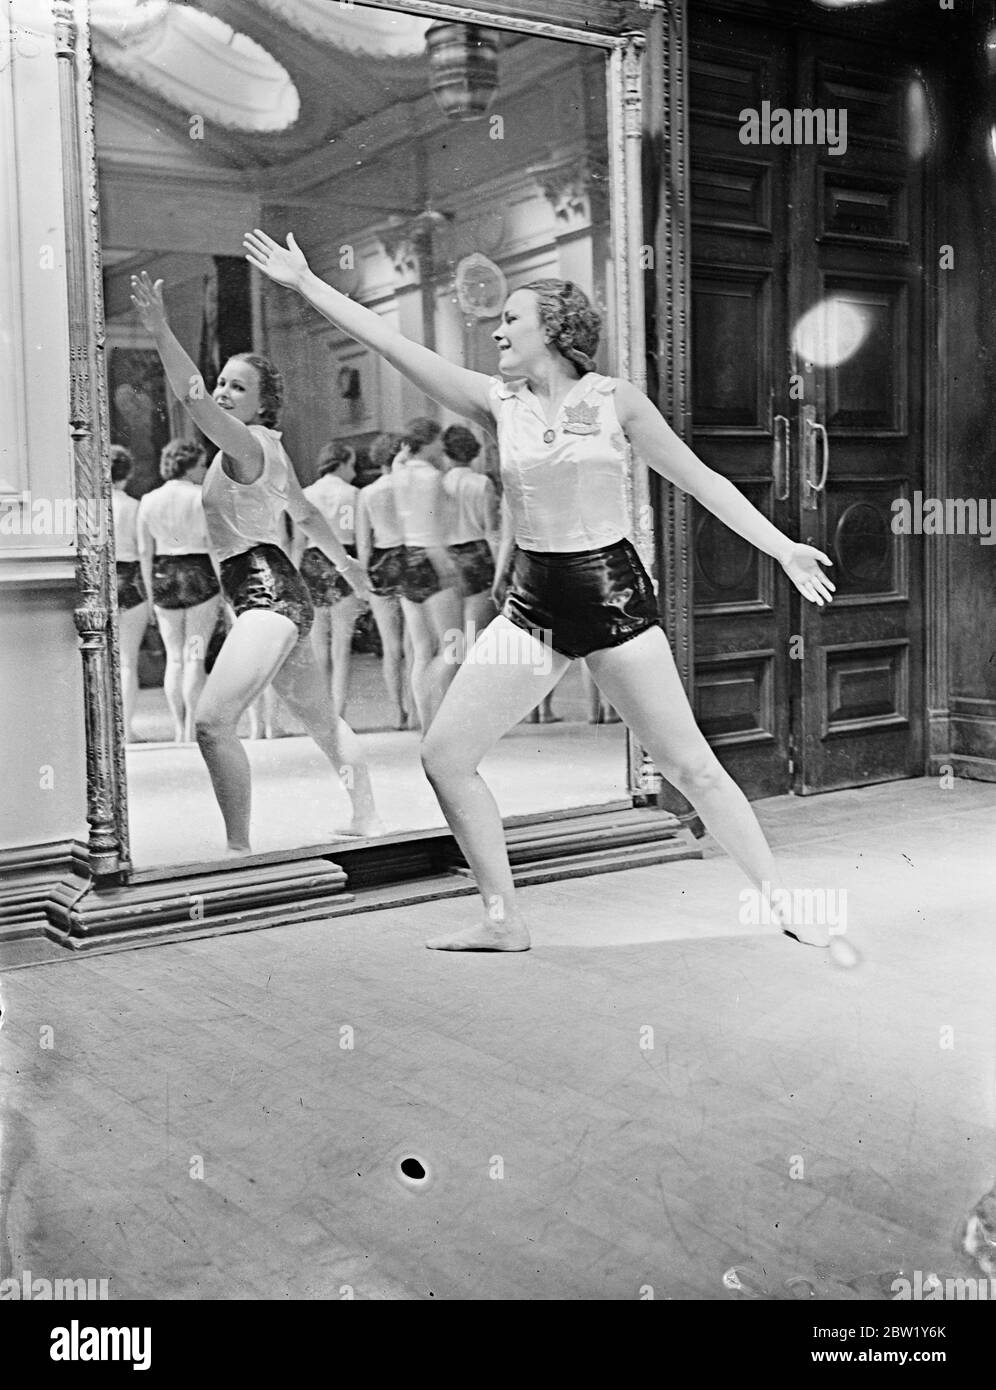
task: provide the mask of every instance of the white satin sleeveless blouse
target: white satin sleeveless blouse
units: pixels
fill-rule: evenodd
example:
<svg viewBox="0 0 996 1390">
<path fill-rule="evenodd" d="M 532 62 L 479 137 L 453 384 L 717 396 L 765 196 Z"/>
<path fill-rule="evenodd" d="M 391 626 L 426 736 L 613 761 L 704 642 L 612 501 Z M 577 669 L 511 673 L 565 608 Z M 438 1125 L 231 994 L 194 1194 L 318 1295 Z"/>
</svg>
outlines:
<svg viewBox="0 0 996 1390">
<path fill-rule="evenodd" d="M 550 427 L 539 403 L 524 380 L 506 382 L 498 376 L 491 379 L 490 396 L 497 424 L 502 482 L 517 545 L 524 551 L 567 552 L 590 550 L 615 543 L 630 534 L 629 447 L 613 404 L 616 379 L 589 372 L 572 386 Z"/>
</svg>

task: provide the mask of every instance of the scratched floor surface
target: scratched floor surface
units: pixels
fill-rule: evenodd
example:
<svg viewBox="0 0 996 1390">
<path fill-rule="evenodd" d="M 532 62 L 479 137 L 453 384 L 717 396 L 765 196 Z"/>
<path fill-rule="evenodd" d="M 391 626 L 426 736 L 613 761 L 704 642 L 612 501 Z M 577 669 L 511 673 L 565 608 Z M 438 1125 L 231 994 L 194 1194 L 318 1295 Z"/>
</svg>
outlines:
<svg viewBox="0 0 996 1390">
<path fill-rule="evenodd" d="M 977 1272 L 954 1247 L 958 1222 L 996 1178 L 996 932 L 993 927 L 995 786 L 921 781 L 799 801 L 782 797 L 759 808 L 794 880 L 825 888 L 828 910 L 847 909 L 847 934 L 864 956 L 851 972 L 740 918 L 742 880 L 723 856 L 531 888 L 524 895 L 536 949 L 521 956 L 441 955 L 423 950 L 423 938 L 466 921 L 469 899 L 10 970 L 4 979 L 1 1277 L 108 1278 L 111 1298 L 640 1299 L 729 1298 L 723 1273 L 745 1266 L 773 1296 L 791 1298 L 784 1281 L 801 1276 L 820 1294 L 845 1297 L 847 1285 L 915 1269 L 953 1276 Z M 397 1173 L 402 1159 L 417 1158 L 427 1176 L 410 1186 Z"/>
</svg>

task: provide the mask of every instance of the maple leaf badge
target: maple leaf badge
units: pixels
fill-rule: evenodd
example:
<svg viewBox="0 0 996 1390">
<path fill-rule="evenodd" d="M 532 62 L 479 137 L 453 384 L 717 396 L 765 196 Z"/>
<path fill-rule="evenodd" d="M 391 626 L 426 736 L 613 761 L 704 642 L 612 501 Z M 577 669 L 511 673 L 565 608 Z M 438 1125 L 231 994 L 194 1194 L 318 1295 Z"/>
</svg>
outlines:
<svg viewBox="0 0 996 1390">
<path fill-rule="evenodd" d="M 564 406 L 565 422 L 563 427 L 564 432 L 580 435 L 591 435 L 599 433 L 599 409 L 597 405 L 591 405 L 582 400 L 577 406 Z"/>
</svg>

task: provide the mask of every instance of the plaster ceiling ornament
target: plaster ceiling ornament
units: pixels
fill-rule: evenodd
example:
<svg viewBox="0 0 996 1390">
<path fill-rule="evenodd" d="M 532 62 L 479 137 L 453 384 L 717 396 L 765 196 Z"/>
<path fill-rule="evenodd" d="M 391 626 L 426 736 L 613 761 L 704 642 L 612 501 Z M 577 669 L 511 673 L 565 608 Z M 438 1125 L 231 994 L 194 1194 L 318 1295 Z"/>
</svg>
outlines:
<svg viewBox="0 0 996 1390">
<path fill-rule="evenodd" d="M 494 318 L 498 316 L 507 294 L 507 281 L 500 267 L 479 252 L 475 252 L 461 259 L 456 268 L 454 281 L 458 304 L 465 315 L 474 319 Z"/>
<path fill-rule="evenodd" d="M 283 131 L 295 123 L 301 110 L 299 94 L 287 71 L 259 44 L 217 18 L 193 7 L 166 0 L 91 0 L 91 30 L 93 50 L 97 62 L 159 96 L 182 111 L 229 129 L 262 133 Z"/>
<path fill-rule="evenodd" d="M 553 209 L 557 219 L 572 226 L 586 220 L 596 225 L 606 221 L 609 213 L 608 170 L 606 161 L 594 153 L 586 153 L 555 164 L 543 167 L 535 167 L 532 171 Z"/>
<path fill-rule="evenodd" d="M 367 9 L 352 3 L 335 3 L 331 0 L 255 0 L 260 7 L 316 40 L 347 51 L 377 58 L 421 57 L 424 52 L 426 33 L 433 20 L 382 10 Z"/>
</svg>

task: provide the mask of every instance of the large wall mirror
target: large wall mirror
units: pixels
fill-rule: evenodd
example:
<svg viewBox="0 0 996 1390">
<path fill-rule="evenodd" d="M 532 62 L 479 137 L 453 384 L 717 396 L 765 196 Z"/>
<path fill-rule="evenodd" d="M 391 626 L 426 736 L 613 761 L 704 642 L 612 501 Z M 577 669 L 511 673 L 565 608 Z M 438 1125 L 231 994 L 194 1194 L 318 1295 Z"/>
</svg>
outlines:
<svg viewBox="0 0 996 1390">
<path fill-rule="evenodd" d="M 346 532 L 365 490 L 382 475 L 384 438 L 418 415 L 459 423 L 288 292 L 261 280 L 242 255 L 242 234 L 257 225 L 281 239 L 291 230 L 317 273 L 450 359 L 488 373 L 498 372 L 494 332 L 504 292 L 544 275 L 570 279 L 585 289 L 605 318 L 598 369 L 631 374 L 639 297 L 630 267 L 638 164 L 622 130 L 623 87 L 635 48 L 621 40 L 551 37 L 551 26 L 485 27 L 448 23 L 442 6 L 378 6 L 315 0 L 228 0 L 201 8 L 157 0 L 93 0 L 90 11 L 110 440 L 118 465 L 116 516 L 127 518 L 171 481 L 198 487 L 202 441 L 167 386 L 156 354 L 129 301 L 130 278 L 141 269 L 164 282 L 169 322 L 211 386 L 229 354 L 263 352 L 283 373 L 286 393 L 279 429 L 303 486 L 330 477 Z M 125 756 L 131 860 L 136 869 L 169 869 L 222 857 L 226 839 L 206 768 L 185 716 L 202 677 L 183 652 L 197 638 L 210 670 L 230 618 L 220 598 L 166 608 L 154 622 L 125 581 L 117 617 L 127 731 Z M 415 712 L 403 667 L 412 645 L 398 600 L 361 601 L 328 602 L 313 630 L 329 693 L 362 740 L 387 834 L 413 834 L 445 823 L 420 766 Z M 503 740 L 487 761 L 486 774 L 507 817 L 604 804 L 629 795 L 633 757 L 624 733 L 576 663 L 548 702 Z M 278 699 L 265 691 L 240 728 L 253 773 L 253 852 L 261 854 L 340 845 L 350 806 L 326 759 Z M 471 457 L 441 462 L 483 473 L 500 492 L 496 443 L 477 430 Z M 128 520 L 117 524 L 118 561 L 135 564 Z M 465 616 L 480 627 L 495 612 L 486 596 Z M 302 540 L 288 527 L 287 548 L 296 559 Z"/>
</svg>

